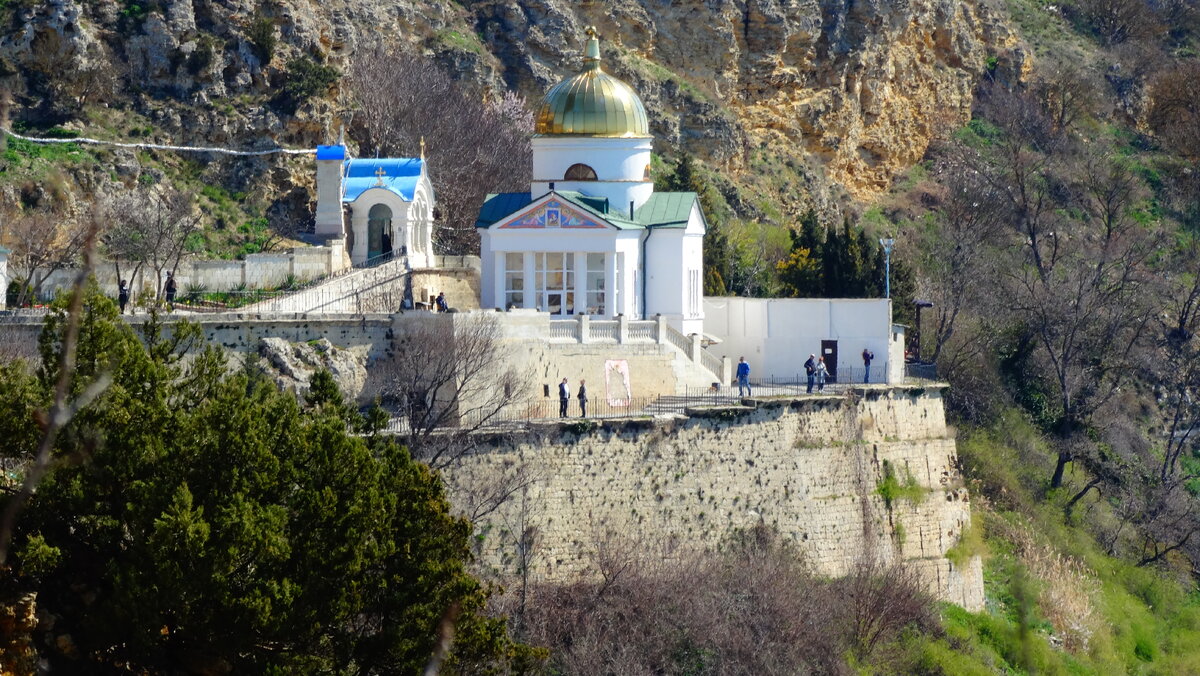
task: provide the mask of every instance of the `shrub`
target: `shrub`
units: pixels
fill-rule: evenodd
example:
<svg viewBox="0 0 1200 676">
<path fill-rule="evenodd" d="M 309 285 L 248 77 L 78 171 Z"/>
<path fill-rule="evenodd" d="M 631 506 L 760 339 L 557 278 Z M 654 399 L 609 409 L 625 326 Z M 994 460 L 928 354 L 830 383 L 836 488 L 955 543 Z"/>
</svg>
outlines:
<svg viewBox="0 0 1200 676">
<path fill-rule="evenodd" d="M 340 73 L 336 68 L 318 63 L 307 57 L 299 57 L 288 61 L 286 79 L 278 100 L 279 105 L 288 113 L 293 113 L 302 105 L 315 96 L 326 93 L 331 86 L 338 80 Z"/>
<path fill-rule="evenodd" d="M 274 22 L 268 17 L 260 13 L 252 18 L 246 28 L 246 35 L 251 47 L 252 52 L 263 67 L 267 66 L 273 58 L 277 41 Z"/>
</svg>

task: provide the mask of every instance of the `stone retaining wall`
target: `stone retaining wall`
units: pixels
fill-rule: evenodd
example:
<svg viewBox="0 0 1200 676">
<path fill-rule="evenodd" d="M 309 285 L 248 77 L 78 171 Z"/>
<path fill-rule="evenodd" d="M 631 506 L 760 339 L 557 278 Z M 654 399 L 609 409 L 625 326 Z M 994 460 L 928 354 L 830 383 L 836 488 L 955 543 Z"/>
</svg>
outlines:
<svg viewBox="0 0 1200 676">
<path fill-rule="evenodd" d="M 478 511 L 477 499 L 505 481 L 529 482 L 513 498 L 476 522 L 480 563 L 497 574 L 512 573 L 521 558 L 521 533 L 535 542 L 528 563 L 533 577 L 560 581 L 594 573 L 597 553 L 615 536 L 667 556 L 686 548 L 715 549 L 732 530 L 765 522 L 796 543 L 820 574 L 842 575 L 866 556 L 906 561 L 917 568 L 938 596 L 976 611 L 983 603 L 981 562 L 976 557 L 961 569 L 944 557 L 970 522 L 969 496 L 957 471 L 955 442 L 945 423 L 940 389 L 877 388 L 836 396 L 756 401 L 755 406 L 691 411 L 681 419 L 608 422 L 588 431 L 579 423 L 534 425 L 525 431 L 487 438 L 482 451 L 462 458 L 444 472 L 453 501 L 464 514 Z M 910 477 L 923 489 L 920 500 L 896 500 L 889 508 L 878 493 L 886 461 L 902 483 Z"/>
</svg>

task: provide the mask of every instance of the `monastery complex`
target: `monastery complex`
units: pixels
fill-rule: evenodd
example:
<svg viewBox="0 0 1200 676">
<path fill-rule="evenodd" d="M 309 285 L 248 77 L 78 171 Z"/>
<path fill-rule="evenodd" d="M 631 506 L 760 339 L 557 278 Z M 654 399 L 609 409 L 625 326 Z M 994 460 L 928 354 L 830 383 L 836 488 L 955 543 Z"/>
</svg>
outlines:
<svg viewBox="0 0 1200 676">
<path fill-rule="evenodd" d="M 904 328 L 891 323 L 891 300 L 705 298 L 702 289 L 705 217 L 696 193 L 657 193 L 649 174 L 653 142 L 644 105 L 632 88 L 603 71 L 600 38 L 589 28 L 581 71 L 552 87 L 539 104 L 532 147 L 532 180 L 527 191 L 489 195 L 479 208 L 480 256 L 438 256 L 434 249 L 434 193 L 426 158 L 354 158 L 343 144 L 316 149 L 315 246 L 227 261 L 188 263 L 176 275 L 181 286 L 200 281 L 212 290 L 279 285 L 284 278 L 324 280 L 229 312 L 191 315 L 211 341 L 233 352 L 256 353 L 267 338 L 297 345 L 324 340 L 365 360 L 368 385 L 354 395 L 369 402 L 371 378 L 393 354 L 396 339 L 420 326 L 439 322 L 457 331 L 482 320 L 496 323 L 506 366 L 530 377 L 528 391 L 506 393 L 516 411 L 540 411 L 565 377 L 573 387 L 586 379 L 594 400 L 621 414 L 586 426 L 528 414 L 520 429 L 505 431 L 443 472 L 455 502 L 500 475 L 528 470 L 533 478 L 521 495 L 476 524 L 482 565 L 510 568 L 523 529 L 534 523 L 541 534 L 540 555 L 529 563 L 532 575 L 558 579 L 588 572 L 588 556 L 611 534 L 657 538 L 664 548 L 715 547 L 730 530 L 767 523 L 796 542 L 819 571 L 837 576 L 865 557 L 912 562 L 939 596 L 975 610 L 982 606 L 982 572 L 978 557 L 958 565 L 945 558 L 970 523 L 969 497 L 958 474 L 953 432 L 946 427 L 939 383 L 904 378 Z M 914 482 L 928 494 L 921 502 L 886 504 L 874 489 L 887 475 Z M 822 394 L 802 391 L 803 364 L 809 354 L 825 358 L 832 387 Z M 735 364 L 744 357 L 758 392 L 733 398 Z M 9 327 L 36 336 L 40 323 L 18 315 Z M 97 273 L 102 287 L 116 289 L 109 265 Z M 444 294 L 452 312 L 431 313 L 437 294 Z M 861 353 L 875 354 L 868 381 Z M 0 279 L 5 275 L 5 250 L 0 248 Z M 634 403 L 668 402 L 656 408 Z"/>
</svg>

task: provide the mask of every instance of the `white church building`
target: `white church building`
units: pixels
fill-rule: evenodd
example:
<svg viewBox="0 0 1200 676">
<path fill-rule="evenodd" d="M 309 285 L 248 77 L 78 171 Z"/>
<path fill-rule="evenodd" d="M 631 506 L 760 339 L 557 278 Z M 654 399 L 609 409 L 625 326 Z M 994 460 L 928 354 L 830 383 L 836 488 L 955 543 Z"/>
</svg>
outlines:
<svg viewBox="0 0 1200 676">
<path fill-rule="evenodd" d="M 539 105 L 532 147 L 533 179 L 528 192 L 488 195 L 475 224 L 481 236 L 481 307 L 506 310 L 534 309 L 557 316 L 649 318 L 660 314 L 682 334 L 703 333 L 703 239 L 707 225 L 695 193 L 656 193 L 650 175 L 652 139 L 644 106 L 631 87 L 602 71 L 598 36 L 589 28 L 582 72 L 552 87 Z"/>
<path fill-rule="evenodd" d="M 413 267 L 428 267 L 434 263 L 433 226 L 434 193 L 424 158 L 349 158 L 343 145 L 317 146 L 317 197 L 315 228 L 317 236 L 338 239 L 346 237 L 352 264 L 361 265 L 393 255 L 407 255 Z M 348 231 L 345 226 L 347 215 L 350 223 Z"/>
</svg>

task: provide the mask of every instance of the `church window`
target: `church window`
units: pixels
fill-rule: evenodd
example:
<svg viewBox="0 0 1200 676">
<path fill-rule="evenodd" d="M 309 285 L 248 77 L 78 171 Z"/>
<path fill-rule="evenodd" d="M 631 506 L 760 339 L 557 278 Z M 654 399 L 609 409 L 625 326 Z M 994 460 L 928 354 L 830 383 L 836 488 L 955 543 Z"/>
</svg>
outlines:
<svg viewBox="0 0 1200 676">
<path fill-rule="evenodd" d="M 587 267 L 586 278 L 586 312 L 590 315 L 607 315 L 605 292 L 605 253 L 587 253 L 586 258 Z"/>
<path fill-rule="evenodd" d="M 597 175 L 594 169 L 587 165 L 581 163 L 577 163 L 568 168 L 564 176 L 564 180 L 577 181 L 593 181 L 597 180 Z"/>
<path fill-rule="evenodd" d="M 521 308 L 525 307 L 524 253 L 505 253 L 505 290 L 504 305 L 505 309 Z"/>
<path fill-rule="evenodd" d="M 535 299 L 540 310 L 555 315 L 575 314 L 574 273 L 574 254 L 557 252 L 535 253 L 535 272 L 536 282 Z"/>
<path fill-rule="evenodd" d="M 651 179 L 651 165 L 647 164 L 644 169 L 643 180 L 647 180 L 647 181 Z"/>
</svg>

